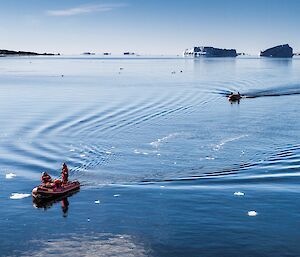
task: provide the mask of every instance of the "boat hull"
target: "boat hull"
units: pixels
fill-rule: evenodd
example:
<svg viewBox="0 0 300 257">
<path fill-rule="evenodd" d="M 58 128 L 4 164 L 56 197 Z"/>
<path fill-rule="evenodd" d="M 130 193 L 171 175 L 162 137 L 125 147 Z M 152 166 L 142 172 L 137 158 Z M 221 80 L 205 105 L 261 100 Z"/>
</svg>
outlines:
<svg viewBox="0 0 300 257">
<path fill-rule="evenodd" d="M 52 199 L 61 197 L 67 195 L 72 192 L 74 191 L 78 191 L 80 188 L 80 183 L 77 181 L 72 181 L 57 188 L 57 187 L 52 188 L 46 187 L 43 185 L 41 185 L 37 187 L 32 190 L 32 195 L 34 198 L 45 199 Z"/>
<path fill-rule="evenodd" d="M 241 98 L 241 96 L 237 94 L 232 94 L 234 95 L 230 95 L 228 98 L 229 101 L 239 101 Z"/>
</svg>

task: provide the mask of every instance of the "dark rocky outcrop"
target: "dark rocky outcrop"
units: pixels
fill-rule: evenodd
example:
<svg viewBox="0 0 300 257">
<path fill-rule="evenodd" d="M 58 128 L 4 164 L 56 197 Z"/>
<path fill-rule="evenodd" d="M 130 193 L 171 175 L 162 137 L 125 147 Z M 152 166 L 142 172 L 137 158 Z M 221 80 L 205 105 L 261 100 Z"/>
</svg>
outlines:
<svg viewBox="0 0 300 257">
<path fill-rule="evenodd" d="M 265 57 L 270 57 L 285 58 L 289 58 L 293 57 L 293 48 L 288 45 L 289 44 L 285 44 L 283 45 L 279 45 L 268 49 L 264 51 L 261 51 L 260 56 Z"/>
<path fill-rule="evenodd" d="M 37 53 L 33 52 L 21 51 L 5 50 L 0 50 L 0 55 L 3 56 L 13 56 L 11 55 L 18 56 L 41 56 L 39 55 L 46 56 L 44 55 L 48 56 L 61 55 L 58 53 L 59 54 L 45 53 Z"/>
</svg>

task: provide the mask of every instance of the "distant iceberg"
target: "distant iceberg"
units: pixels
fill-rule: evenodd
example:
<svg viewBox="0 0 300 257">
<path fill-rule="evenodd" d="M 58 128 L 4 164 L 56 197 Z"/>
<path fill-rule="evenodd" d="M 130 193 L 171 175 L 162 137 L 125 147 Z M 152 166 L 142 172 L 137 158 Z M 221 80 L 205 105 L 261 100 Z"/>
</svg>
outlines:
<svg viewBox="0 0 300 257">
<path fill-rule="evenodd" d="M 135 53 L 133 52 L 125 52 L 122 54 L 127 55 L 135 55 Z"/>
<path fill-rule="evenodd" d="M 265 57 L 285 58 L 292 58 L 293 56 L 293 48 L 288 45 L 289 44 L 283 44 L 285 45 L 280 45 L 267 49 L 268 50 L 261 51 L 260 56 Z"/>
<path fill-rule="evenodd" d="M 190 49 L 186 49 L 184 52 L 184 56 L 188 56 L 199 57 L 203 56 L 204 57 L 236 57 L 237 55 L 237 53 L 235 49 L 223 49 L 205 46 L 200 46 L 202 47 L 194 47 Z"/>
</svg>

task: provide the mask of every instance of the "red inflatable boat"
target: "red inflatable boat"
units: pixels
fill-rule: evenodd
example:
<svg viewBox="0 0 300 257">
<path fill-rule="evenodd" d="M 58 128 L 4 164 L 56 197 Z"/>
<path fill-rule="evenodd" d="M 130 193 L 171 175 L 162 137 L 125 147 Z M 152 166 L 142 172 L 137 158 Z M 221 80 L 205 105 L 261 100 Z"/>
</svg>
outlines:
<svg viewBox="0 0 300 257">
<path fill-rule="evenodd" d="M 239 101 L 241 99 L 241 95 L 239 94 L 231 94 L 228 96 L 228 100 L 231 101 Z"/>
<path fill-rule="evenodd" d="M 42 184 L 32 190 L 32 195 L 34 198 L 45 199 L 60 197 L 68 194 L 74 191 L 76 191 L 80 189 L 80 183 L 77 181 L 71 181 L 66 184 L 56 183 L 52 183 L 48 185 L 46 185 Z"/>
</svg>

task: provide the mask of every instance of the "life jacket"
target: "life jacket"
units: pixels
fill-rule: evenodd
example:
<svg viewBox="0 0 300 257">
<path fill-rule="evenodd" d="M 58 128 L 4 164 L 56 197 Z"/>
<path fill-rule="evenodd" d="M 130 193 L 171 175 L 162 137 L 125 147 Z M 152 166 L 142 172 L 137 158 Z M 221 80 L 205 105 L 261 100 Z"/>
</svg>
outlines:
<svg viewBox="0 0 300 257">
<path fill-rule="evenodd" d="M 41 177 L 41 181 L 44 183 L 51 182 L 52 180 L 51 176 L 47 174 L 46 174 Z"/>
<path fill-rule="evenodd" d="M 62 180 L 65 184 L 68 180 L 68 169 L 67 168 L 63 168 L 62 171 L 62 175 L 61 173 L 62 177 Z"/>
</svg>

